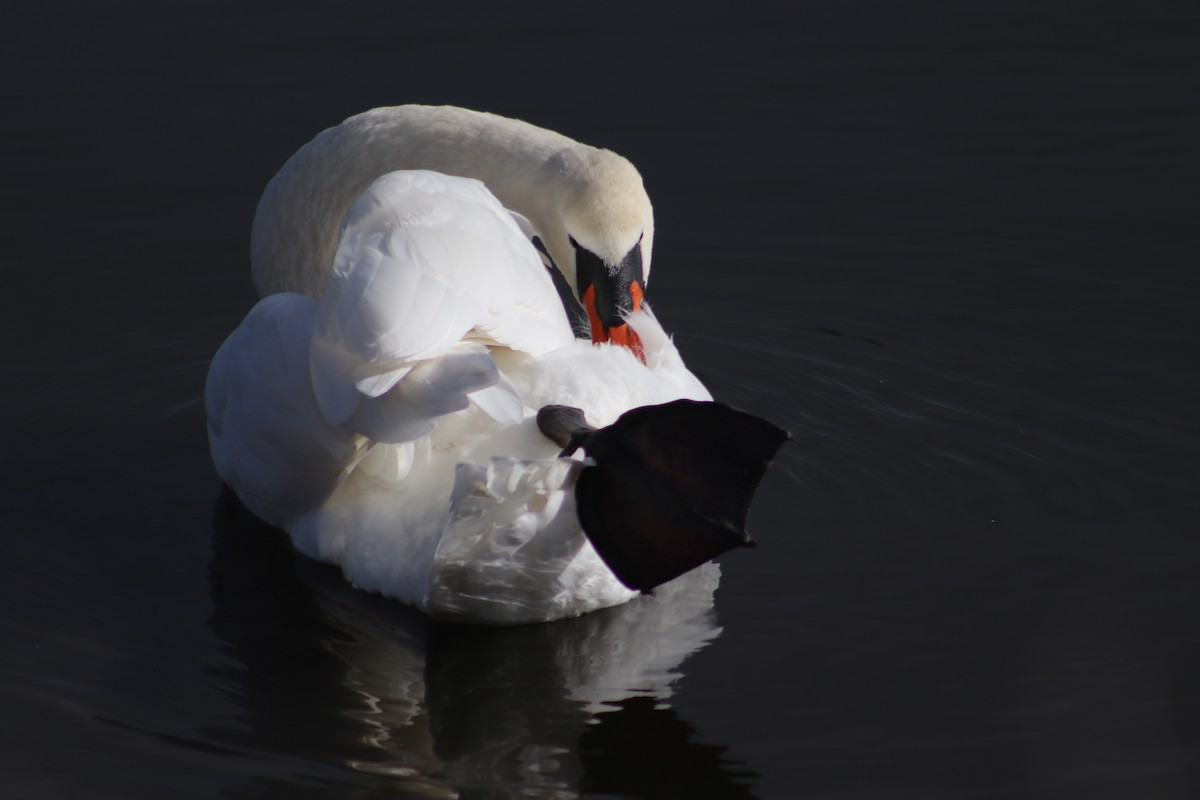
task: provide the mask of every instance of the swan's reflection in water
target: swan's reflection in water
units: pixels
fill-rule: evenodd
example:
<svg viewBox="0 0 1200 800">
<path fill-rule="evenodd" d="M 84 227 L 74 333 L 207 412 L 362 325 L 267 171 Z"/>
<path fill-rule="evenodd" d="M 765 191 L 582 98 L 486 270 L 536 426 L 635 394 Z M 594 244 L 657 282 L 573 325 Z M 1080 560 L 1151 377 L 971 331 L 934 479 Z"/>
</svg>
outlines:
<svg viewBox="0 0 1200 800">
<path fill-rule="evenodd" d="M 342 794 L 373 796 L 386 785 L 415 796 L 573 796 L 584 791 L 631 796 L 753 797 L 746 783 L 755 777 L 724 756 L 725 747 L 695 743 L 691 726 L 666 705 L 682 662 L 719 634 L 711 607 L 719 573 L 713 564 L 660 588 L 655 596 L 573 620 L 512 628 L 438 624 L 395 602 L 351 589 L 337 571 L 295 555 L 285 535 L 258 523 L 226 490 L 215 510 L 211 577 L 215 609 L 211 622 L 231 661 L 208 668 L 243 710 L 243 728 L 208 732 L 234 746 L 275 754 L 294 764 L 295 786 L 263 781 L 238 793 L 259 798 L 318 784 L 327 792 L 331 779 Z M 331 777 L 329 765 L 350 766 L 360 777 L 342 771 Z"/>
</svg>

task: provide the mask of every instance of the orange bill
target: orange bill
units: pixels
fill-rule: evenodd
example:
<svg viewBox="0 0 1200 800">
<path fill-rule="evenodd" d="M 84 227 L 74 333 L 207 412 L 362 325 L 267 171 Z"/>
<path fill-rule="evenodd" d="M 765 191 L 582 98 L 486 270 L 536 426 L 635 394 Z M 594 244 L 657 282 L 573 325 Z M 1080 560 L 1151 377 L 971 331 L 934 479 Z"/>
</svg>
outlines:
<svg viewBox="0 0 1200 800">
<path fill-rule="evenodd" d="M 641 341 L 637 334 L 625 323 L 613 326 L 606 326 L 601 319 L 596 307 L 594 286 L 589 286 L 584 292 L 581 299 L 589 317 L 593 343 L 609 342 L 629 348 L 645 364 L 645 357 Z M 634 312 L 640 308 L 643 297 L 641 285 L 634 281 L 630 286 L 630 295 Z"/>
</svg>

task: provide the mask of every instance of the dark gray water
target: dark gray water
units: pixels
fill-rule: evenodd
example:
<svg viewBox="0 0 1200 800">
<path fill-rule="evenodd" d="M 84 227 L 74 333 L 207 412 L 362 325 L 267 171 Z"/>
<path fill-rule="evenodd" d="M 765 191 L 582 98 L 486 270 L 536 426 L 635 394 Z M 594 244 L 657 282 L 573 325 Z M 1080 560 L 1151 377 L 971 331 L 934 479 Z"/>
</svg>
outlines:
<svg viewBox="0 0 1200 800">
<path fill-rule="evenodd" d="M 43 4 L 10 12 L 0 37 L 0 160 L 5 512 L 0 597 L 0 794 L 7 798 L 539 796 L 892 798 L 896 797 L 1200 797 L 1200 332 L 1200 8 L 1193 3 L 804 3 L 787 15 L 745 4 L 721 13 L 656 13 L 637 4 L 419 9 L 396 3 Z M 246 244 L 257 193 L 287 156 L 317 131 L 367 107 L 405 102 L 453 103 L 523 118 L 627 155 L 642 169 L 659 221 L 649 298 L 693 368 L 721 399 L 784 424 L 797 436 L 760 492 L 750 523 L 761 548 L 727 556 L 714 602 L 704 589 L 562 623 L 506 631 L 431 625 L 402 606 L 356 592 L 226 502 L 208 459 L 200 395 L 209 357 L 252 304 Z"/>
</svg>

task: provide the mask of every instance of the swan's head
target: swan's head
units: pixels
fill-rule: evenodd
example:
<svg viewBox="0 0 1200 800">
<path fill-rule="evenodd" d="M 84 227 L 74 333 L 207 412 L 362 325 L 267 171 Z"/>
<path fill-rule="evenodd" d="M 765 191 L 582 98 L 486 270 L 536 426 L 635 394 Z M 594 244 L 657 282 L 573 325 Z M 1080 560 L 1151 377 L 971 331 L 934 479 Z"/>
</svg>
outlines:
<svg viewBox="0 0 1200 800">
<path fill-rule="evenodd" d="M 558 218 L 545 232 L 547 250 L 588 313 L 594 342 L 612 341 L 640 352 L 640 342 L 626 323 L 626 317 L 640 308 L 649 274 L 654 231 L 653 212 L 640 175 L 629 161 L 610 151 L 584 147 L 562 150 L 549 160 L 552 203 L 551 215 Z"/>
</svg>

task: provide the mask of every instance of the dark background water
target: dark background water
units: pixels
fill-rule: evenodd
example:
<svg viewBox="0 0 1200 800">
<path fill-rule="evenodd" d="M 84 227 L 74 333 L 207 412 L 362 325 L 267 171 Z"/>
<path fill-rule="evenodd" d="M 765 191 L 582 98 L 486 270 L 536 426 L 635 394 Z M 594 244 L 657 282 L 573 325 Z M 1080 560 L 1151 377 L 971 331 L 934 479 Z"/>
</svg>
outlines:
<svg viewBox="0 0 1200 800">
<path fill-rule="evenodd" d="M 9 10 L 0 37 L 0 117 L 4 522 L 0 590 L 0 783 L 4 797 L 322 797 L 570 795 L 769 797 L 1200 797 L 1200 380 L 1197 323 L 1200 232 L 1200 5 L 1181 2 L 828 2 L 667 12 L 632 3 L 569 5 L 211 3 L 46 3 Z M 689 645 L 654 669 L 630 666 L 672 629 L 650 605 L 515 631 L 431 626 L 398 605 L 357 593 L 224 502 L 207 454 L 200 395 L 209 356 L 252 304 L 246 244 L 256 196 L 283 160 L 319 130 L 368 107 L 407 102 L 453 103 L 519 117 L 624 153 L 642 170 L 659 220 L 650 298 L 690 364 L 720 398 L 785 424 L 797 438 L 762 489 L 750 523 L 762 547 L 728 556 L 714 606 L 695 618 Z"/>
</svg>

